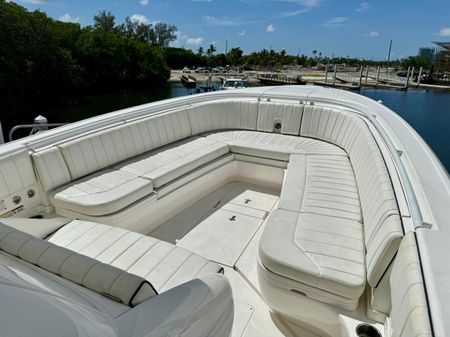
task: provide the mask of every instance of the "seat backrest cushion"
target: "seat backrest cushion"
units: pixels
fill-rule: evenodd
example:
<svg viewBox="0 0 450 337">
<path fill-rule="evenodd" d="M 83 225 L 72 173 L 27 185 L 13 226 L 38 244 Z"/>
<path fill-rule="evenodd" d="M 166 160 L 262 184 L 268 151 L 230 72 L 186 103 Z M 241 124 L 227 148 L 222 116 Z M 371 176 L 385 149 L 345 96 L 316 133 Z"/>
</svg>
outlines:
<svg viewBox="0 0 450 337">
<path fill-rule="evenodd" d="M 71 177 L 63 157 L 59 148 L 55 146 L 36 152 L 32 154 L 33 161 L 35 165 L 36 171 L 43 189 L 46 192 L 50 191 L 71 181 Z"/>
<path fill-rule="evenodd" d="M 391 296 L 391 310 L 390 317 L 391 335 L 397 337 L 432 337 L 432 332 L 429 317 L 425 290 L 414 232 L 408 232 L 403 239 L 400 245 L 392 270 L 390 278 Z"/>
<path fill-rule="evenodd" d="M 153 116 L 145 119 L 135 121 L 86 136 L 59 145 L 65 161 L 69 170 L 72 180 L 74 180 L 127 159 L 158 147 L 190 136 L 190 129 L 186 111 L 183 109 Z"/>
<path fill-rule="evenodd" d="M 0 222 L 0 250 L 17 257 L 27 262 L 37 266 L 49 272 L 60 276 L 64 278 L 115 300 L 129 306 L 134 306 L 156 295 L 156 291 L 148 281 L 141 277 L 134 275 L 115 267 L 100 262 L 94 259 L 74 252 L 68 249 L 55 245 L 50 242 L 37 238 L 8 226 Z"/>
<path fill-rule="evenodd" d="M 257 128 L 258 131 L 273 132 L 274 130 L 274 125 L 277 121 L 281 122 L 281 134 L 299 135 L 304 104 L 285 103 L 275 102 L 261 102 L 259 105 Z"/>
<path fill-rule="evenodd" d="M 377 144 L 365 122 L 353 113 L 326 107 L 314 106 L 305 106 L 300 133 L 301 136 L 316 138 L 338 145 L 346 151 L 350 158 L 357 184 L 363 216 L 365 235 L 367 276 L 369 285 L 376 286 L 396 254 L 399 245 L 403 235 L 403 231 L 392 183 L 383 158 Z"/>
<path fill-rule="evenodd" d="M 188 114 L 190 126 L 192 131 L 192 135 L 215 130 L 236 129 L 256 130 L 258 107 L 258 102 L 255 100 L 221 100 L 210 102 L 197 104 L 188 108 Z"/>
<path fill-rule="evenodd" d="M 186 109 L 183 108 L 148 117 L 147 118 L 130 122 L 127 125 L 131 132 L 133 138 L 131 139 L 134 145 L 137 149 L 138 154 L 152 150 L 159 147 L 191 136 L 191 131 Z"/>
<path fill-rule="evenodd" d="M 0 158 L 0 200 L 9 196 L 17 195 L 16 193 L 36 183 L 36 180 L 31 161 L 28 151 L 25 148 Z"/>
</svg>

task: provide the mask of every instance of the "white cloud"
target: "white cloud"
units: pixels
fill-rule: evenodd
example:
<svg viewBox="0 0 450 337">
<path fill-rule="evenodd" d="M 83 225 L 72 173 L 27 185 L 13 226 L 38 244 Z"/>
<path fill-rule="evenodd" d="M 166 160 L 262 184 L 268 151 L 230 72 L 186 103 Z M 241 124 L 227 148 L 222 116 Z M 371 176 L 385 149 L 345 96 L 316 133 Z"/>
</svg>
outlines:
<svg viewBox="0 0 450 337">
<path fill-rule="evenodd" d="M 272 23 L 270 24 L 266 27 L 266 32 L 271 33 L 276 31 L 276 28 Z"/>
<path fill-rule="evenodd" d="M 258 21 L 248 21 L 244 20 L 241 18 L 232 18 L 224 16 L 224 17 L 219 18 L 212 16 L 208 15 L 204 15 L 203 18 L 203 22 L 209 25 L 216 26 L 238 26 L 248 24 L 252 24 L 260 22 Z"/>
<path fill-rule="evenodd" d="M 204 43 L 204 38 L 202 37 L 190 37 L 186 34 L 178 30 L 175 34 L 177 38 L 176 39 L 175 41 L 171 42 L 170 46 L 173 47 L 182 47 L 183 45 L 187 45 L 197 47 Z"/>
<path fill-rule="evenodd" d="M 246 35 L 246 31 L 244 30 L 243 29 L 240 33 L 239 31 L 237 35 L 240 36 L 245 36 Z"/>
<path fill-rule="evenodd" d="M 450 27 L 442 27 L 438 32 L 436 35 L 441 36 L 450 36 Z"/>
<path fill-rule="evenodd" d="M 361 2 L 356 10 L 358 12 L 363 12 L 368 10 L 370 6 L 371 5 L 367 2 Z"/>
<path fill-rule="evenodd" d="M 170 45 L 172 47 L 181 47 L 188 37 L 188 36 L 180 31 L 176 31 L 178 32 L 175 32 L 176 38 L 176 40 L 171 42 Z"/>
<path fill-rule="evenodd" d="M 34 4 L 47 4 L 52 2 L 54 0 L 21 0 L 19 1 L 23 3 Z"/>
<path fill-rule="evenodd" d="M 203 17 L 203 21 L 208 24 L 210 25 L 221 26 L 231 26 L 236 25 L 236 22 L 235 21 L 225 17 L 223 18 L 217 18 L 213 16 L 208 15 L 204 15 Z"/>
<path fill-rule="evenodd" d="M 290 3 L 295 4 L 301 7 L 301 8 L 291 11 L 283 12 L 278 15 L 277 18 L 285 18 L 299 15 L 300 14 L 305 13 L 310 11 L 316 7 L 319 6 L 322 1 L 323 0 L 271 0 L 274 1 L 286 2 Z"/>
<path fill-rule="evenodd" d="M 78 23 L 79 21 L 79 17 L 73 17 L 68 13 L 62 15 L 57 19 L 60 21 L 65 22 Z"/>
<path fill-rule="evenodd" d="M 140 0 L 139 3 L 143 6 L 147 6 L 149 4 L 149 0 Z"/>
<path fill-rule="evenodd" d="M 368 37 L 378 37 L 380 34 L 378 32 L 374 31 L 370 31 L 369 33 L 365 34 L 363 34 L 363 36 Z"/>
<path fill-rule="evenodd" d="M 195 38 L 187 38 L 186 43 L 189 45 L 196 46 L 200 46 L 203 42 L 204 41 L 203 37 L 197 37 Z"/>
<path fill-rule="evenodd" d="M 149 24 L 150 22 L 145 15 L 137 14 L 135 14 L 130 17 L 130 18 L 132 22 L 142 24 Z"/>
<path fill-rule="evenodd" d="M 309 8 L 306 8 L 302 9 L 293 11 L 289 11 L 280 13 L 277 17 L 280 18 L 284 18 L 296 16 L 303 13 L 309 12 L 310 10 Z"/>
<path fill-rule="evenodd" d="M 346 17 L 334 17 L 324 22 L 321 26 L 330 28 L 334 28 L 343 26 L 348 20 L 348 18 Z"/>
</svg>

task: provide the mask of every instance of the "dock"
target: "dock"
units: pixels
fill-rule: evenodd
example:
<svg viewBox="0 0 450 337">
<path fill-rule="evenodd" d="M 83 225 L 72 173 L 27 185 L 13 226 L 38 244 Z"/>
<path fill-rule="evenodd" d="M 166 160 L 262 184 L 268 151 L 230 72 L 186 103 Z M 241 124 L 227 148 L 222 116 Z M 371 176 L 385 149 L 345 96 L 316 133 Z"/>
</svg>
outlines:
<svg viewBox="0 0 450 337">
<path fill-rule="evenodd" d="M 223 83 L 224 77 L 246 77 L 249 83 L 253 85 L 289 85 L 310 84 L 338 88 L 346 90 L 359 90 L 369 88 L 375 88 L 392 90 L 429 89 L 443 91 L 450 91 L 450 85 L 441 85 L 421 83 L 421 74 L 423 70 L 419 69 L 418 73 L 411 67 L 404 77 L 398 76 L 393 70 L 379 67 L 370 67 L 346 68 L 340 69 L 336 66 L 332 68 L 327 67 L 328 70 L 306 69 L 288 69 L 281 72 L 273 73 L 253 70 L 249 71 L 230 73 L 208 73 L 204 74 L 196 73 L 189 75 L 196 79 L 197 85 L 193 88 L 198 88 L 200 83 L 206 83 L 206 89 L 212 90 L 212 83 Z M 172 70 L 170 81 L 179 82 L 183 74 L 178 70 Z"/>
<path fill-rule="evenodd" d="M 297 75 L 293 75 L 278 73 L 258 73 L 256 77 L 262 84 L 281 85 L 295 84 L 299 85 L 302 84 L 306 84 L 306 82 L 302 80 L 301 76 Z"/>
</svg>

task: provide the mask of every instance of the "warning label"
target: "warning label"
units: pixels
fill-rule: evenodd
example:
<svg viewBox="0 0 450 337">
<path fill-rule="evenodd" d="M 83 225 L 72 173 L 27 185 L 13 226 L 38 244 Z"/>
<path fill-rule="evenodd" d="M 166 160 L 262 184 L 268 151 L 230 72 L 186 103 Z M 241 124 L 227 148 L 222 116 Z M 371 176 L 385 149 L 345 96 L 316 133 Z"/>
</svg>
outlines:
<svg viewBox="0 0 450 337">
<path fill-rule="evenodd" d="M 0 214 L 0 218 L 7 218 L 15 215 L 23 211 L 24 210 L 24 206 L 22 205 L 19 206 L 13 209 L 2 214 Z"/>
</svg>

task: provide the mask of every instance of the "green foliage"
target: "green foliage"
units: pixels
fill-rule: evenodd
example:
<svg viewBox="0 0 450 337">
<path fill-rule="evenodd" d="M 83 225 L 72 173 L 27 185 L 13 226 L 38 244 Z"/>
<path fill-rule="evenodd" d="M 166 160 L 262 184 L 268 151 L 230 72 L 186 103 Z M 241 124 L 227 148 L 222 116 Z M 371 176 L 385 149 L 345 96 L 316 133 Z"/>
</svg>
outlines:
<svg viewBox="0 0 450 337">
<path fill-rule="evenodd" d="M 98 15 L 94 16 L 94 28 L 97 30 L 102 30 L 106 32 L 112 32 L 116 30 L 115 23 L 115 16 L 110 13 L 112 12 L 106 12 L 106 10 L 102 10 L 104 11 L 99 11 Z"/>
<path fill-rule="evenodd" d="M 167 64 L 170 68 L 175 69 L 180 69 L 184 67 L 184 66 L 193 67 L 204 65 L 206 61 L 204 59 L 201 55 L 195 54 L 190 50 L 182 48 L 166 48 L 164 50 Z"/>
<path fill-rule="evenodd" d="M 407 69 L 409 67 L 414 67 L 417 69 L 421 67 L 425 69 L 430 69 L 432 64 L 431 65 L 431 61 L 427 58 L 425 57 L 415 56 L 411 56 L 409 57 L 401 60 L 400 65 L 403 69 Z"/>
<path fill-rule="evenodd" d="M 232 48 L 227 55 L 228 64 L 235 66 L 240 65 L 242 61 L 243 52 L 241 48 L 237 47 L 236 48 Z"/>
<path fill-rule="evenodd" d="M 168 24 L 161 22 L 157 22 L 153 28 L 154 34 L 154 41 L 150 41 L 155 45 L 164 47 L 168 47 L 170 42 L 175 41 L 176 37 L 175 32 L 176 34 L 177 28 L 173 25 Z"/>
<path fill-rule="evenodd" d="M 207 50 L 207 52 L 206 52 L 208 56 L 210 56 L 214 55 L 214 54 L 216 51 L 216 49 L 214 45 L 212 44 L 211 43 Z"/>
<path fill-rule="evenodd" d="M 64 104 L 82 94 L 103 91 L 109 91 L 144 84 L 159 84 L 167 81 L 170 75 L 163 49 L 174 39 L 176 30 L 174 26 L 161 23 L 154 26 L 133 23 L 128 18 L 123 25 L 116 26 L 114 17 L 110 12 L 102 11 L 94 17 L 94 23 L 92 27 L 81 28 L 79 24 L 56 21 L 39 11 L 30 12 L 16 3 L 0 0 L 0 107 L 2 123 L 8 125 L 8 120 L 15 120 L 14 115 L 26 112 L 35 114 L 40 108 L 60 103 Z"/>
<path fill-rule="evenodd" d="M 134 21 L 127 17 L 124 23 L 117 27 L 117 30 L 123 37 L 141 41 L 145 41 L 151 45 L 163 47 L 168 47 L 170 43 L 176 39 L 176 34 L 177 29 L 174 25 L 170 25 L 165 23 L 159 22 L 154 25 L 150 24 L 146 24 L 141 22 Z"/>
</svg>

